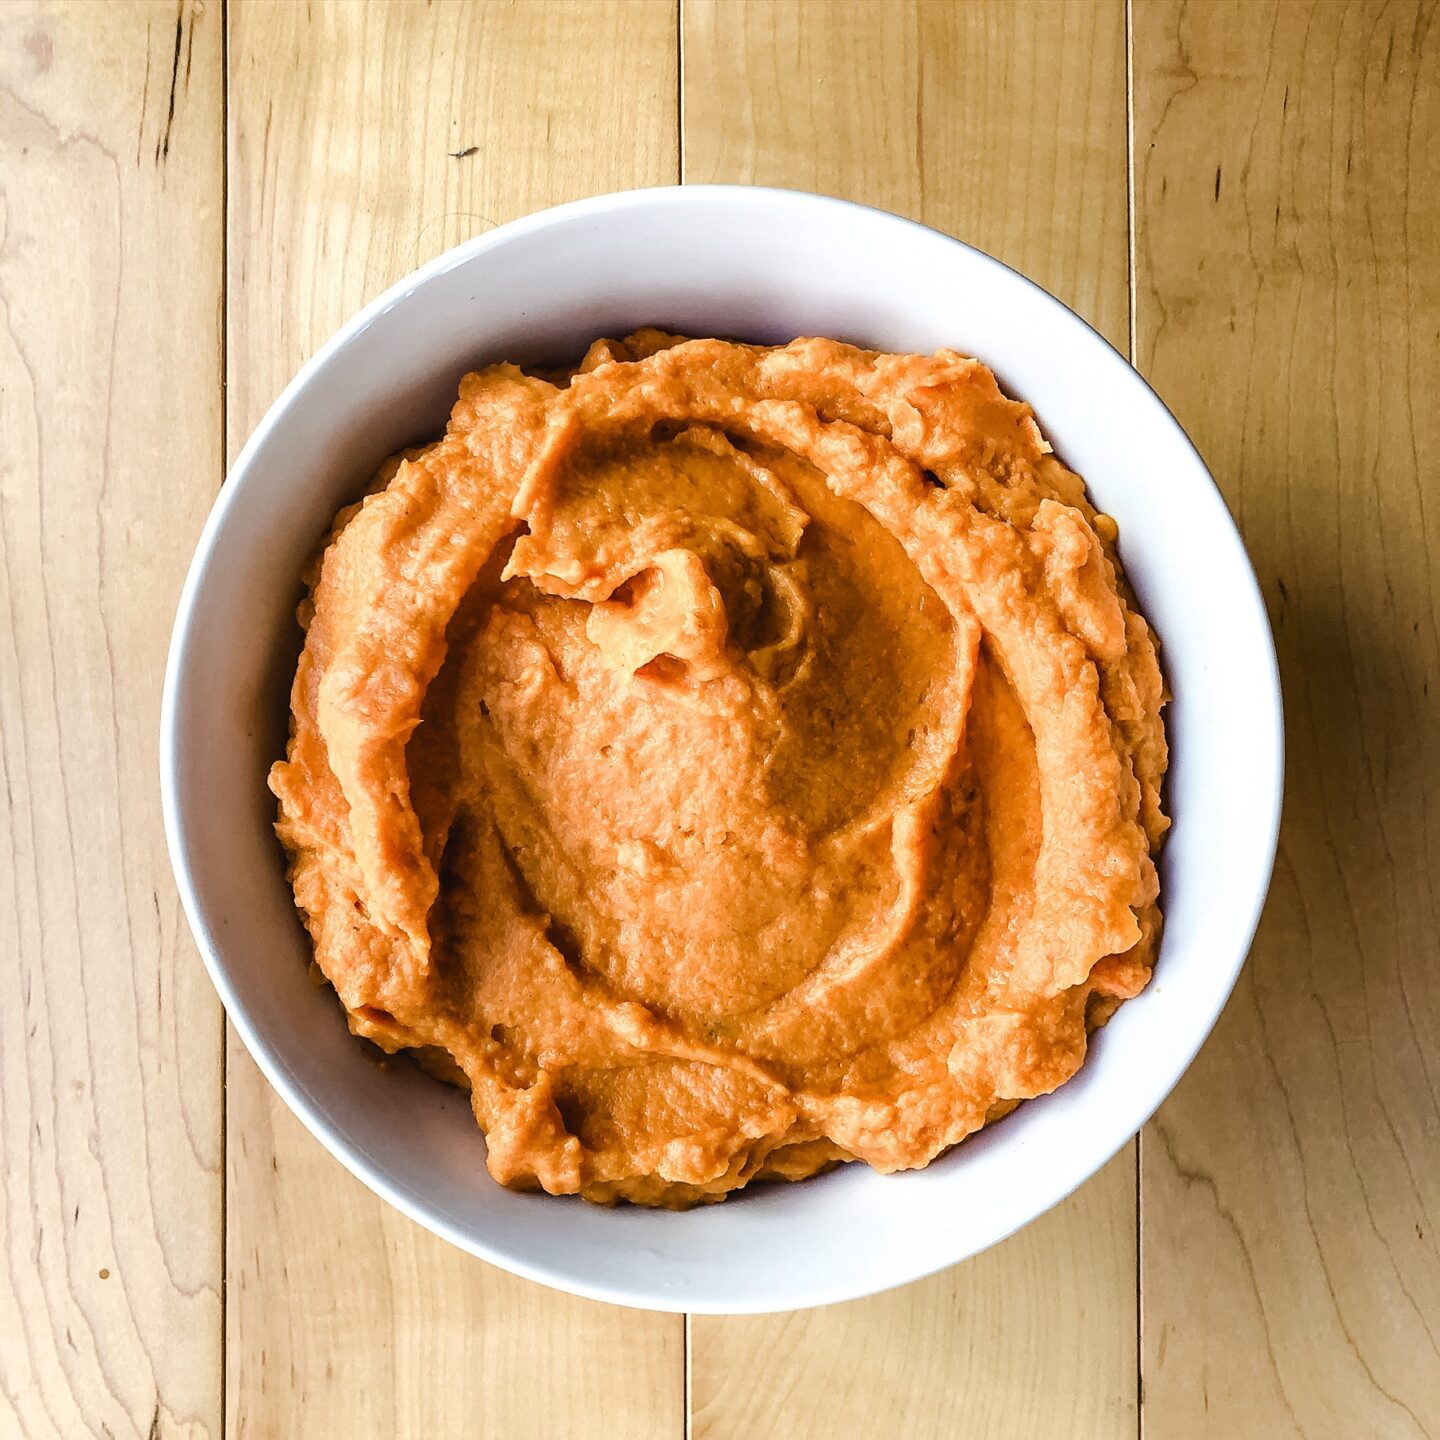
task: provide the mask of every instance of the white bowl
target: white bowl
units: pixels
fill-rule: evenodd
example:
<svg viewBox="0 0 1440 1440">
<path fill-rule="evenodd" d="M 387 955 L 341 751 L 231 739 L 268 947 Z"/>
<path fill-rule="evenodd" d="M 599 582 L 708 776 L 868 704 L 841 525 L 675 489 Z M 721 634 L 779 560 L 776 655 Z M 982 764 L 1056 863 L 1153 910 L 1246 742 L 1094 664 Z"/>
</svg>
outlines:
<svg viewBox="0 0 1440 1440">
<path fill-rule="evenodd" d="M 1234 525 L 1200 457 L 1162 403 L 1116 351 L 1060 302 L 992 258 L 915 223 L 830 198 L 754 188 L 684 187 L 606 196 L 553 209 L 493 230 L 445 254 L 387 291 L 332 338 L 289 385 L 244 448 L 205 527 L 181 599 L 166 675 L 161 738 L 164 817 L 179 890 L 202 954 L 235 1028 L 273 1085 L 322 1143 L 373 1190 L 438 1235 L 501 1267 L 577 1294 L 648 1308 L 709 1313 L 765 1312 L 842 1301 L 913 1280 L 975 1254 L 1045 1211 L 1102 1166 L 1141 1127 L 1189 1065 L 1229 995 L 1257 924 L 1276 848 L 1282 773 L 1281 701 L 1273 645 L 1261 596 Z M 857 1164 L 797 1185 L 764 1185 L 727 1203 L 680 1214 L 510 1193 L 487 1177 L 481 1139 L 462 1096 L 404 1065 L 382 1072 L 347 1033 L 335 995 L 310 984 L 308 939 L 297 918 L 276 839 L 266 769 L 283 751 L 301 569 L 337 509 L 355 496 L 382 456 L 441 431 L 462 373 L 492 360 L 556 360 L 649 322 L 686 333 L 774 341 L 819 334 L 900 352 L 955 347 L 991 364 L 1010 393 L 1031 403 L 1060 455 L 1085 478 L 1097 505 L 1118 518 L 1125 569 L 1160 637 L 1171 690 L 1169 808 L 1175 820 L 1161 861 L 1165 931 L 1153 984 L 1097 1034 L 1082 1072 L 1054 1095 L 1030 1102 L 923 1171 L 885 1178 Z"/>
</svg>

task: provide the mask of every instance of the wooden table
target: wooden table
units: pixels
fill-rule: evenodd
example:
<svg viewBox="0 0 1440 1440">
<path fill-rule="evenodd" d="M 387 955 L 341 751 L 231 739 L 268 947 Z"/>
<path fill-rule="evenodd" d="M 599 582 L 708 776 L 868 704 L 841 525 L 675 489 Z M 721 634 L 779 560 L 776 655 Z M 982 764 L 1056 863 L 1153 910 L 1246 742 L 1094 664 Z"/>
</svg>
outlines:
<svg viewBox="0 0 1440 1440">
<path fill-rule="evenodd" d="M 1133 1 L 978 3 L 607 0 L 501 3 L 10 3 L 0 3 L 0 1047 L 0 1435 L 339 1437 L 864 1437 L 1224 1437 L 1440 1437 L 1440 687 L 1440 168 L 1440 32 L 1436 4 Z M 1272 896 L 1252 960 L 1219 1030 L 1145 1134 L 1067 1203 L 992 1252 L 937 1278 L 870 1301 L 788 1317 L 683 1320 L 572 1300 L 465 1258 L 382 1205 L 327 1156 L 272 1095 L 223 1021 L 182 919 L 163 849 L 155 761 L 160 671 L 181 576 L 227 462 L 296 366 L 348 315 L 406 270 L 493 224 L 578 195 L 679 180 L 757 182 L 833 192 L 913 215 L 989 250 L 1051 288 L 1136 359 L 1200 444 L 1244 529 L 1277 629 L 1289 711 L 1287 819 Z"/>
</svg>

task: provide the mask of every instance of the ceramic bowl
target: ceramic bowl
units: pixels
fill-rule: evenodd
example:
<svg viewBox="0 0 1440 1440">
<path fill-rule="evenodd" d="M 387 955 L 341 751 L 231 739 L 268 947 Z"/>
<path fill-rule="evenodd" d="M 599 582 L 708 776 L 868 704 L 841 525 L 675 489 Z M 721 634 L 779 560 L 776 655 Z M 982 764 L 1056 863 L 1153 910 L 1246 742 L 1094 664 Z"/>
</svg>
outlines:
<svg viewBox="0 0 1440 1440">
<path fill-rule="evenodd" d="M 1266 612 L 1238 533 L 1203 462 L 1175 419 L 1123 357 L 1064 305 L 998 261 L 919 224 L 830 198 L 755 188 L 683 187 L 605 196 L 549 210 L 487 232 L 416 271 L 357 314 L 294 378 L 242 450 L 204 530 L 180 602 L 166 677 L 161 738 L 164 818 L 179 889 L 202 955 L 238 1034 L 288 1105 L 342 1163 L 388 1202 L 464 1250 L 523 1276 L 585 1296 L 660 1310 L 730 1313 L 800 1308 L 878 1292 L 966 1259 L 1040 1215 L 1100 1168 L 1145 1122 L 1190 1064 L 1229 995 L 1252 939 L 1271 871 L 1280 809 L 1282 748 L 1280 689 Z M 763 1185 L 720 1205 L 678 1214 L 509 1192 L 492 1182 L 465 1098 L 404 1064 L 381 1070 L 347 1032 L 336 997 L 308 979 L 309 946 L 287 885 L 265 773 L 284 748 L 302 568 L 338 507 L 355 497 L 384 455 L 441 432 L 461 374 L 492 361 L 551 362 L 649 322 L 686 333 L 773 342 L 820 334 L 897 352 L 953 347 L 989 363 L 1008 392 L 1031 403 L 1054 447 L 1119 523 L 1124 567 L 1158 636 L 1172 694 L 1168 807 L 1175 820 L 1161 860 L 1165 930 L 1153 984 L 1098 1033 L 1081 1073 L 1052 1096 L 1033 1101 L 920 1172 L 884 1177 L 856 1164 L 797 1185 Z"/>
</svg>

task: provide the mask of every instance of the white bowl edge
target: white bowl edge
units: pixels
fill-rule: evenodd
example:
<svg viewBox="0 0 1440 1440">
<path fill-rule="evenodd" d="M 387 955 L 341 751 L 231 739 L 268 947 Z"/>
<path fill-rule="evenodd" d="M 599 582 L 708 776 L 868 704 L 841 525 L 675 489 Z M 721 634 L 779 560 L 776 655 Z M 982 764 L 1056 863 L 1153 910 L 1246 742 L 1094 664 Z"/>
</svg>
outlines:
<svg viewBox="0 0 1440 1440">
<path fill-rule="evenodd" d="M 470 240 L 399 281 L 336 333 L 295 376 L 243 448 L 202 534 L 182 592 L 166 669 L 161 726 L 162 804 L 167 840 L 185 911 L 213 981 L 242 1040 L 286 1103 L 348 1169 L 391 1204 L 458 1247 L 528 1278 L 591 1298 L 661 1310 L 701 1313 L 755 1313 L 833 1303 L 913 1281 L 979 1252 L 1050 1208 L 1108 1161 L 1144 1123 L 1179 1081 L 1228 999 L 1259 921 L 1277 843 L 1283 773 L 1283 736 L 1278 669 L 1264 605 L 1237 531 L 1196 450 L 1164 405 L 1112 346 L 1052 296 L 987 255 L 909 221 L 826 197 L 744 187 L 669 187 L 599 197 L 541 212 Z M 1209 485 L 1216 529 L 1228 541 L 1228 618 L 1252 653 L 1255 710 L 1252 859 L 1232 898 L 1225 933 L 1229 955 L 1196 995 L 1186 990 L 1188 1040 L 1168 1050 L 1168 1063 L 1151 1065 L 1140 1095 L 1106 1095 L 1079 1159 L 1060 1164 L 1036 1149 L 1027 1116 L 1068 1096 L 1078 1105 L 1108 1075 L 1103 1056 L 1139 1035 L 1143 1017 L 1162 1008 L 1168 991 L 1165 945 L 1151 990 L 1126 1006 L 1097 1038 L 1085 1070 L 1055 1096 L 1035 1101 L 923 1172 L 888 1179 L 860 1174 L 858 1168 L 681 1216 L 641 1211 L 594 1211 L 579 1202 L 509 1196 L 480 1171 L 474 1183 L 496 1189 L 498 1206 L 526 1206 L 531 1216 L 490 1230 L 430 1194 L 377 1152 L 356 1116 L 338 1122 L 329 1101 L 255 1019 L 239 984 L 235 944 L 214 927 L 193 863 L 197 842 L 189 815 L 199 797 L 200 777 L 186 770 L 188 736 L 180 702 L 200 627 L 199 609 L 207 578 L 255 460 L 351 343 L 441 277 L 455 274 L 512 244 L 625 213 L 648 219 L 718 207 L 756 224 L 787 213 L 802 222 L 874 227 L 954 248 L 1014 298 L 1023 292 L 1097 367 L 1114 373 L 1089 388 L 1129 395 Z M 777 1209 L 819 1210 L 806 1196 L 858 1188 L 851 1180 L 866 1181 L 866 1193 L 814 1216 L 816 1225 L 877 1223 L 865 1200 L 902 1185 L 919 1197 L 933 1237 L 857 1285 L 849 1267 L 770 1285 L 734 1282 L 757 1244 L 767 1260 L 784 1262 L 788 1249 L 756 1240 Z M 959 1239 L 949 1234 L 944 1191 L 958 1167 L 986 1166 L 999 1150 L 1028 1187 L 1022 1202 L 984 1206 Z M 1105 475 L 1078 458 L 1060 423 L 1057 448 L 1083 475 L 1104 505 Z M 1015 383 L 1006 387 L 1032 403 L 1048 432 L 1058 410 L 1046 397 Z M 1127 571 L 1137 522 L 1120 510 Z M 686 1253 L 686 1227 L 713 1252 L 707 1261 Z M 984 348 L 955 333 L 947 342 L 995 364 Z M 631 1266 L 601 1263 L 596 1246 L 635 1261 Z M 1152 618 L 1159 592 L 1137 586 Z M 516 1244 L 512 1234 L 545 1231 L 532 1243 Z M 660 324 L 676 317 L 660 312 L 646 317 Z M 995 367 L 1005 381 L 1014 369 L 1001 362 Z M 1187 820 L 1179 813 L 1172 848 Z M 476 351 L 501 359 L 482 342 Z M 464 1161 L 478 1166 L 478 1147 Z"/>
</svg>

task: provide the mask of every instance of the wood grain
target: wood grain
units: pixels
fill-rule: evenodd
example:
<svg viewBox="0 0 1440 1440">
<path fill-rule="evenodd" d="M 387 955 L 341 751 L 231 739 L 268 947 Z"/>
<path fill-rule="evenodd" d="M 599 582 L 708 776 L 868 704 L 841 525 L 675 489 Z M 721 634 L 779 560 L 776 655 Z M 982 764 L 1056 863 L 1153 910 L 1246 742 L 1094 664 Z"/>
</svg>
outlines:
<svg viewBox="0 0 1440 1440">
<path fill-rule="evenodd" d="M 168 630 L 189 553 L 220 479 L 221 26 L 218 6 L 119 3 L 105 7 L 13 4 L 0 8 L 0 771 L 0 1150 L 0 1435 L 218 1436 L 221 1411 L 221 1033 L 219 1008 L 192 948 L 169 875 L 157 803 L 157 712 Z"/>
<path fill-rule="evenodd" d="M 684 9 L 684 174 L 689 181 L 740 181 L 828 191 L 907 214 L 967 239 L 1025 271 L 1076 307 L 1122 348 L 1128 332 L 1125 24 L 1122 4 L 753 3 L 742 6 L 687 0 Z M 691 1391 L 695 1440 L 726 1440 L 745 1433 L 797 1437 L 985 1437 L 1133 1436 L 1137 1428 L 1135 1150 L 1131 1146 L 1070 1201 L 993 1252 L 925 1283 L 874 1300 L 790 1316 L 691 1321 Z"/>
<path fill-rule="evenodd" d="M 1123 350 L 1128 336 L 1125 19 L 1122 0 L 1022 0 L 1014 5 L 954 4 L 947 0 L 747 0 L 684 0 L 684 177 L 687 182 L 772 184 L 833 194 L 894 211 L 947 231 L 1023 270 L 1065 300 Z"/>
<path fill-rule="evenodd" d="M 240 2 L 230 6 L 229 439 L 232 454 L 294 369 L 342 320 L 395 278 L 462 238 L 534 209 L 592 192 L 674 181 L 677 172 L 676 17 L 672 3 L 264 5 Z M 569 1299 L 466 1258 L 386 1207 L 340 1170 L 273 1096 L 237 1043 L 229 1045 L 228 1417 L 232 1437 L 388 1435 L 677 1437 L 683 1429 L 683 1321 Z"/>
<path fill-rule="evenodd" d="M 1239 519 L 1271 607 L 1286 688 L 1289 779 L 1280 857 L 1270 903 L 1248 969 L 1220 1027 L 1152 1129 L 1144 1149 L 1144 1350 L 1146 1433 L 1169 1437 L 1440 1437 L 1440 943 L 1437 939 L 1440 815 L 1438 577 L 1440 573 L 1440 412 L 1440 29 L 1434 4 L 1144 3 L 1134 11 L 1139 361 L 1198 441 Z"/>
</svg>

